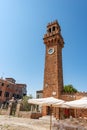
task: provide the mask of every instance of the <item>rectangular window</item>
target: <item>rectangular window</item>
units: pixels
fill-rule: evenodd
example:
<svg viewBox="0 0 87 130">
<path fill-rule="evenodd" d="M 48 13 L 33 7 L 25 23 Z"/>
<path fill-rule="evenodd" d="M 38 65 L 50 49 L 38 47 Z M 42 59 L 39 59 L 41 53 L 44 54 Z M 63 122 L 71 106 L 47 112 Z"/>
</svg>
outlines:
<svg viewBox="0 0 87 130">
<path fill-rule="evenodd" d="M 0 91 L 0 97 L 2 95 L 2 91 Z"/>
<path fill-rule="evenodd" d="M 5 97 L 9 97 L 9 92 L 5 92 L 5 96 L 4 94 Z"/>
<path fill-rule="evenodd" d="M 16 98 L 18 96 L 15 94 L 13 94 L 13 97 Z"/>
<path fill-rule="evenodd" d="M 39 95 L 37 95 L 37 98 L 39 98 Z"/>
<path fill-rule="evenodd" d="M 54 31 L 55 31 L 55 26 L 51 29 Z"/>
<path fill-rule="evenodd" d="M 4 83 L 2 83 L 2 86 L 4 86 Z"/>
</svg>

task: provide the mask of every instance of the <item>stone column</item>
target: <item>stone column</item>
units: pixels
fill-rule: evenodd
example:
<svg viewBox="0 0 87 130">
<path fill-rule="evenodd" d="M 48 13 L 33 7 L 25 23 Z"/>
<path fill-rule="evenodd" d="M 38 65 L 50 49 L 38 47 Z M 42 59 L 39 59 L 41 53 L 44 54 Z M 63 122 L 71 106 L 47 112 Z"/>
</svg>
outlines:
<svg viewBox="0 0 87 130">
<path fill-rule="evenodd" d="M 11 114 L 12 102 L 10 102 L 8 106 L 7 115 L 10 115 Z"/>
<path fill-rule="evenodd" d="M 11 100 L 9 100 L 8 110 L 7 111 L 7 115 L 10 115 L 11 114 L 12 104 L 13 102 L 14 104 L 15 100 L 13 96 Z"/>
<path fill-rule="evenodd" d="M 21 103 L 22 100 L 20 100 L 22 99 L 18 100 L 17 107 L 16 106 L 16 111 L 15 115 L 18 116 L 19 116 L 20 109 Z"/>
<path fill-rule="evenodd" d="M 33 112 L 33 105 L 31 105 L 31 112 Z"/>
<path fill-rule="evenodd" d="M 39 110 L 41 114 L 42 112 L 42 106 L 39 106 Z"/>
</svg>

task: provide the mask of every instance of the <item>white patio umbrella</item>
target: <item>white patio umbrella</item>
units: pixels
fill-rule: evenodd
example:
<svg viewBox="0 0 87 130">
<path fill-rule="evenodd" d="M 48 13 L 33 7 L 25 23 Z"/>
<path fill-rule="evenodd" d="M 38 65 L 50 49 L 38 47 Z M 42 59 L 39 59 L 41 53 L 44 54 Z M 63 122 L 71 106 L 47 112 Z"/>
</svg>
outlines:
<svg viewBox="0 0 87 130">
<path fill-rule="evenodd" d="M 64 100 L 53 98 L 55 97 L 49 97 L 45 98 L 41 98 L 35 99 L 30 99 L 29 98 L 28 103 L 33 104 L 35 104 L 45 106 L 55 106 L 55 104 L 60 105 L 65 102 Z"/>
<path fill-rule="evenodd" d="M 72 108 L 85 108 L 86 110 L 87 106 L 87 97 L 82 97 L 84 98 L 81 98 L 77 100 L 66 102 L 63 104 L 69 106 Z"/>
<path fill-rule="evenodd" d="M 29 98 L 28 103 L 33 104 L 35 104 L 45 106 L 50 106 L 51 108 L 56 105 L 54 104 L 57 104 L 57 107 L 64 103 L 66 101 L 59 99 L 57 99 L 53 97 L 48 97 L 46 98 L 42 98 L 34 99 L 30 99 Z M 50 130 L 51 130 L 52 120 L 52 112 L 50 115 Z"/>
</svg>

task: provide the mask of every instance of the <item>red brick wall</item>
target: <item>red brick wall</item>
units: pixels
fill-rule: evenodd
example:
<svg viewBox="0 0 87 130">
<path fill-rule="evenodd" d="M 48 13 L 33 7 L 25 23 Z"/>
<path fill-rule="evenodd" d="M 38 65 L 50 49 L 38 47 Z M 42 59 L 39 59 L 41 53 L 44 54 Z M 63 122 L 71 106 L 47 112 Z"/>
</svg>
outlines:
<svg viewBox="0 0 87 130">
<path fill-rule="evenodd" d="M 87 98 L 87 93 L 85 92 L 79 92 L 74 94 L 69 94 L 67 93 L 66 95 L 66 93 L 62 95 L 61 94 L 61 99 L 65 100 L 66 101 L 71 101 L 79 99 L 86 96 Z M 75 109 L 74 107 L 73 111 L 74 109 L 74 116 L 79 117 L 87 117 L 87 109 Z"/>
</svg>

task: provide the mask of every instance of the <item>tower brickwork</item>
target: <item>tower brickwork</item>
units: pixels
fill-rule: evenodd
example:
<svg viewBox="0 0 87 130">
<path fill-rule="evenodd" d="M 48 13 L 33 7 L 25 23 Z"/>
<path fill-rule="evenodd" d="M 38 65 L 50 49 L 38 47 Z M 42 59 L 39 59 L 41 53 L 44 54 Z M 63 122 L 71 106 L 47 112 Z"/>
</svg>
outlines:
<svg viewBox="0 0 87 130">
<path fill-rule="evenodd" d="M 44 43 L 46 47 L 45 60 L 44 78 L 43 94 L 43 97 L 49 97 L 54 96 L 55 98 L 59 98 L 61 93 L 63 89 L 63 77 L 62 62 L 62 48 L 64 47 L 64 43 L 63 39 L 61 35 L 61 30 L 59 25 L 57 21 L 55 21 L 53 22 L 48 24 L 47 27 L 47 32 L 44 36 L 43 41 L 44 39 Z"/>
</svg>

